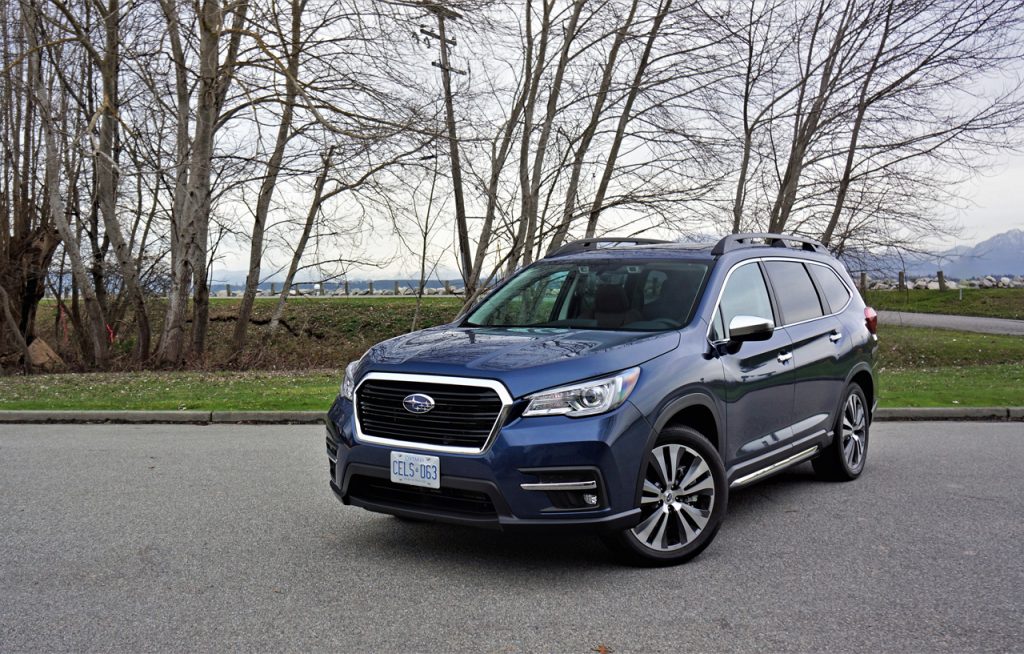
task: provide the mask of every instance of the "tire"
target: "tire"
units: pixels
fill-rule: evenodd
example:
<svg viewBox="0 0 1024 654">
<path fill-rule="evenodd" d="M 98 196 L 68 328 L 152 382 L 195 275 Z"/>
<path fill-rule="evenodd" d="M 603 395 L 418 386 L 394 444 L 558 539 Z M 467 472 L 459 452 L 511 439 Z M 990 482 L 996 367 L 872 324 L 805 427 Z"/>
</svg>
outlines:
<svg viewBox="0 0 1024 654">
<path fill-rule="evenodd" d="M 866 398 L 859 384 L 854 383 L 847 387 L 837 413 L 833 441 L 819 456 L 811 461 L 817 475 L 820 479 L 828 481 L 851 481 L 858 478 L 864 470 L 868 450 L 870 421 Z"/>
<path fill-rule="evenodd" d="M 711 543 L 723 521 L 728 501 L 728 487 L 725 470 L 719 454 L 706 437 L 690 427 L 668 427 L 661 432 L 646 460 L 642 472 L 644 489 L 641 494 L 641 520 L 636 527 L 604 535 L 604 541 L 620 559 L 629 564 L 648 567 L 680 564 L 694 558 Z M 689 490 L 688 495 L 679 494 L 679 490 Z"/>
</svg>

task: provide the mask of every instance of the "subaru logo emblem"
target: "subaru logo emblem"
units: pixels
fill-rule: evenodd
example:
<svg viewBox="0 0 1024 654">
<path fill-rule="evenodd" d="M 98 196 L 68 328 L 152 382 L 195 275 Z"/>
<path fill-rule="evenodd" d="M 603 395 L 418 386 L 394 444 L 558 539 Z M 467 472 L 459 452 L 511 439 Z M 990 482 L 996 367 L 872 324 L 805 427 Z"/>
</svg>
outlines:
<svg viewBox="0 0 1024 654">
<path fill-rule="evenodd" d="M 435 400 L 426 394 L 415 393 L 407 396 L 403 400 L 403 406 L 408 412 L 416 414 L 424 414 L 432 410 L 435 406 Z"/>
</svg>

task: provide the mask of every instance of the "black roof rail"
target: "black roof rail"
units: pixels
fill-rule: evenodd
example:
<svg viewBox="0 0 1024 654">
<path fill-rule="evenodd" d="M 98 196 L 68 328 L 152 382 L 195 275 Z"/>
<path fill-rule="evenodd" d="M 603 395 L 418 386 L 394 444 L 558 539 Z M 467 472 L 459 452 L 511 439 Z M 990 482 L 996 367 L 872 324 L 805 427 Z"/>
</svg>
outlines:
<svg viewBox="0 0 1024 654">
<path fill-rule="evenodd" d="M 561 246 L 558 250 L 546 256 L 554 257 L 596 248 L 605 243 L 612 244 L 628 244 L 637 245 L 658 244 L 671 243 L 669 241 L 645 238 L 623 237 L 605 237 L 603 238 L 592 238 L 573 241 Z"/>
<path fill-rule="evenodd" d="M 801 243 L 801 249 L 805 251 L 828 254 L 827 248 L 820 242 L 806 237 L 774 233 L 740 233 L 724 236 L 711 250 L 711 255 L 720 255 L 733 250 L 752 246 L 751 240 L 760 239 L 766 241 L 767 246 L 788 248 L 786 243 L 789 241 Z"/>
</svg>

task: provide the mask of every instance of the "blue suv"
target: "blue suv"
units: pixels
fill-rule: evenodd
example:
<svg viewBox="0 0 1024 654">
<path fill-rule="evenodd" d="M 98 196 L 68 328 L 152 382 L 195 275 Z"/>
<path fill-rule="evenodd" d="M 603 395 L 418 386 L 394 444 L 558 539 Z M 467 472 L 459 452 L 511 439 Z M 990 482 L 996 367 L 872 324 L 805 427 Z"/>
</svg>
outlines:
<svg viewBox="0 0 1024 654">
<path fill-rule="evenodd" d="M 592 239 L 571 243 L 510 277 L 452 323 L 404 335 L 375 345 L 347 368 L 340 394 L 327 415 L 327 444 L 332 489 L 343 503 L 401 517 L 504 529 L 578 527 L 596 529 L 616 552 L 636 564 L 665 565 L 692 559 L 712 541 L 725 515 L 729 492 L 810 458 L 818 475 L 831 480 L 855 480 L 864 469 L 876 392 L 873 366 L 877 345 L 875 312 L 863 303 L 843 265 L 814 240 L 780 234 L 735 234 L 710 245 L 671 243 L 641 239 Z"/>
</svg>

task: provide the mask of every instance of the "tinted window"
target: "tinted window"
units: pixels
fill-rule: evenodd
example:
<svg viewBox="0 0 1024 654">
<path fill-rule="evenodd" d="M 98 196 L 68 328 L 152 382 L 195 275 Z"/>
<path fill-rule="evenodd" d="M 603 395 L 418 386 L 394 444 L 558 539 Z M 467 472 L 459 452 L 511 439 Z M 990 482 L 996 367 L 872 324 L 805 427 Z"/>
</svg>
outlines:
<svg viewBox="0 0 1024 654">
<path fill-rule="evenodd" d="M 834 270 L 828 267 L 819 265 L 810 265 L 809 268 L 817 281 L 830 307 L 831 312 L 836 312 L 842 309 L 846 305 L 850 298 L 851 294 L 848 288 L 840 279 Z"/>
<path fill-rule="evenodd" d="M 651 270 L 647 276 L 644 288 L 644 299 L 645 305 L 655 301 L 661 296 L 667 276 L 665 272 L 658 270 Z"/>
<path fill-rule="evenodd" d="M 712 323 L 710 335 L 710 339 L 713 343 L 725 339 L 725 332 L 721 315 L 721 308 L 716 309 Z"/>
<path fill-rule="evenodd" d="M 785 325 L 792 324 L 822 316 L 823 312 L 817 291 L 803 264 L 798 262 L 780 261 L 768 261 L 766 265 Z"/>
<path fill-rule="evenodd" d="M 646 260 L 637 261 L 611 260 L 561 261 L 556 260 L 528 267 L 486 300 L 469 315 L 465 324 L 469 326 L 574 328 L 649 331 L 678 329 L 687 323 L 708 269 L 707 263 Z"/>
<path fill-rule="evenodd" d="M 723 292 L 720 305 L 722 322 L 727 327 L 733 318 L 739 315 L 753 316 L 767 319 L 775 323 L 770 300 L 766 285 L 759 267 L 756 263 L 750 263 L 734 269 Z"/>
</svg>

